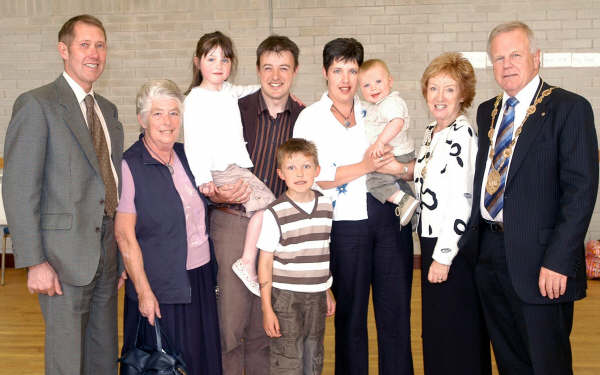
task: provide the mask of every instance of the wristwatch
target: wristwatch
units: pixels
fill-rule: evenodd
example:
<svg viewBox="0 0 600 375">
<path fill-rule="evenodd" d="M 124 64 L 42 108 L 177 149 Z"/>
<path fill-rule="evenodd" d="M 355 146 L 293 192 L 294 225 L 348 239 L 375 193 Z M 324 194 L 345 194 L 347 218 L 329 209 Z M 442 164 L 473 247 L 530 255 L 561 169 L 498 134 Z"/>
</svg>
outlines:
<svg viewBox="0 0 600 375">
<path fill-rule="evenodd" d="M 408 172 L 408 166 L 405 165 L 403 168 L 402 172 L 400 174 L 401 176 L 407 174 Z"/>
</svg>

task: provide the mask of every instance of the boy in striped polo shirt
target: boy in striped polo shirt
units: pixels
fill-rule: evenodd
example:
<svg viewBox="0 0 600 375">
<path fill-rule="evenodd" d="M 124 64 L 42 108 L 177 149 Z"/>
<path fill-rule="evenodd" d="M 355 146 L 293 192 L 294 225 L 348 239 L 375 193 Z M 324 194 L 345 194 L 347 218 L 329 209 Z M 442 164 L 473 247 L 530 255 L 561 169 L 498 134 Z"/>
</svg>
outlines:
<svg viewBox="0 0 600 375">
<path fill-rule="evenodd" d="M 323 363 L 323 340 L 325 328 L 325 317 L 335 314 L 335 303 L 329 289 L 333 280 L 329 268 L 329 246 L 333 209 L 331 201 L 320 193 L 312 189 L 314 179 L 319 173 L 317 150 L 313 143 L 302 139 L 293 138 L 281 145 L 277 153 L 277 173 L 287 186 L 287 191 L 265 209 L 261 231 L 257 246 L 260 250 L 258 271 L 263 315 L 263 324 L 266 334 L 272 338 L 270 344 L 270 374 L 321 374 Z"/>
</svg>

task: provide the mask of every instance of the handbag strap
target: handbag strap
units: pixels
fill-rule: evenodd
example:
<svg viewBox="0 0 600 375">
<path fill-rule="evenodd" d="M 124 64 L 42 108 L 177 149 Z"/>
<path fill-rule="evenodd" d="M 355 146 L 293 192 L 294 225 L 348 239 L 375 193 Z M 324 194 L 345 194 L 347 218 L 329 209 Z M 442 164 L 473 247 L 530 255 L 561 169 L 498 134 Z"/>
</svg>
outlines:
<svg viewBox="0 0 600 375">
<path fill-rule="evenodd" d="M 181 353 L 176 351 L 170 344 L 168 339 L 168 335 L 162 330 L 160 326 L 159 320 L 156 316 L 154 326 L 156 338 L 157 350 L 158 351 L 169 355 L 176 360 L 177 370 L 183 374 L 187 373 L 186 365 L 182 357 L 181 358 Z M 163 346 L 163 341 L 162 337 L 164 334 L 164 341 L 166 345 L 166 350 Z M 167 352 L 168 349 L 171 352 Z"/>
<path fill-rule="evenodd" d="M 159 323 L 159 318 L 156 317 L 155 320 L 155 326 L 154 324 L 155 329 L 157 348 L 157 350 L 165 352 L 170 351 L 174 355 L 177 351 L 172 347 L 167 334 L 161 327 Z M 163 336 L 164 338 L 164 345 L 163 345 Z"/>
<path fill-rule="evenodd" d="M 161 327 L 159 323 L 159 318 L 155 317 L 155 326 L 154 324 L 156 338 L 157 348 L 157 350 L 164 352 L 171 351 L 174 353 L 173 350 L 174 350 L 169 341 L 167 333 L 164 332 Z M 163 339 L 164 337 L 164 341 L 165 345 L 163 345 Z"/>
<path fill-rule="evenodd" d="M 157 350 L 161 352 L 165 352 L 162 345 L 162 331 L 160 327 L 159 320 L 157 317 L 155 317 L 154 324 L 156 338 Z"/>
</svg>

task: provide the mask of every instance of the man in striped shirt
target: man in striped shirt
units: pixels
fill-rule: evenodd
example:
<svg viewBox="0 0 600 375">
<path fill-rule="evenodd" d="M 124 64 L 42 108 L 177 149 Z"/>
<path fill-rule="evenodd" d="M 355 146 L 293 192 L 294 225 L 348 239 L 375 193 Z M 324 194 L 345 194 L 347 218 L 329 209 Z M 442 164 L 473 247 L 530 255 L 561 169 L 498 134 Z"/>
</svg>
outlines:
<svg viewBox="0 0 600 375">
<path fill-rule="evenodd" d="M 223 374 L 241 375 L 244 370 L 246 375 L 263 374 L 269 363 L 269 341 L 262 328 L 262 315 L 259 298 L 253 295 L 233 272 L 230 266 L 242 255 L 248 220 L 242 213 L 239 204 L 245 202 L 249 197 L 248 187 L 240 181 L 236 185 L 220 187 L 219 192 L 212 200 L 216 203 L 228 203 L 229 207 L 219 207 L 211 213 L 210 235 L 214 242 L 216 256 L 219 264 L 218 283 L 221 291 L 218 301 L 223 361 Z M 290 98 L 290 89 L 297 71 L 299 50 L 296 44 L 287 37 L 273 35 L 264 40 L 257 49 L 257 71 L 261 86 L 258 92 L 240 99 L 239 106 L 247 148 L 254 166 L 253 173 L 266 184 L 277 197 L 285 190 L 285 184 L 276 175 L 276 151 L 278 146 L 291 138 L 294 124 L 303 106 Z"/>
</svg>

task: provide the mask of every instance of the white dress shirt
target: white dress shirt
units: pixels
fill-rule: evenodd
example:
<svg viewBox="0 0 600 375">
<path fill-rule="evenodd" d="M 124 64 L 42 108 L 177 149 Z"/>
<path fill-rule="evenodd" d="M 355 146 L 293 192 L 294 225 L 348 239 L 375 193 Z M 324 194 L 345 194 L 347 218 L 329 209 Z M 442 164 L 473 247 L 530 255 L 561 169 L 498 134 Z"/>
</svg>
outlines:
<svg viewBox="0 0 600 375">
<path fill-rule="evenodd" d="M 517 130 L 521 125 L 526 116 L 527 111 L 536 93 L 540 80 L 539 75 L 537 75 L 515 96 L 518 102 L 514 109 L 513 140 Z M 488 150 L 485 171 L 482 181 L 480 205 L 480 210 L 482 218 L 489 221 L 499 222 L 503 222 L 503 209 L 493 219 L 485 207 L 485 189 L 487 182 L 491 160 L 489 157 L 489 148 Z M 494 135 L 492 140 L 490 146 L 495 145 L 496 139 L 505 109 L 505 103 L 510 96 L 504 91 L 501 105 L 496 120 L 496 124 L 494 130 Z M 506 170 L 507 176 L 505 186 L 508 181 L 510 166 L 512 159 L 512 155 Z M 517 137 L 513 150 L 517 147 L 518 138 Z M 481 134 L 481 136 L 487 136 L 487 134 Z M 489 120 L 491 123 L 491 116 Z"/>
<path fill-rule="evenodd" d="M 63 76 L 73 91 L 79 104 L 86 124 L 89 129 L 89 124 L 87 124 L 87 108 L 84 100 L 87 95 L 90 94 L 94 97 L 94 105 L 95 111 L 97 115 L 100 120 L 108 148 L 109 155 L 112 155 L 112 148 L 110 136 L 107 127 L 105 120 L 96 100 L 94 95 L 93 88 L 87 94 L 84 90 L 80 85 L 76 82 L 65 72 L 63 72 Z M 114 177 L 115 182 L 118 188 L 119 180 L 113 163 L 112 158 L 109 158 L 112 172 Z"/>
</svg>

